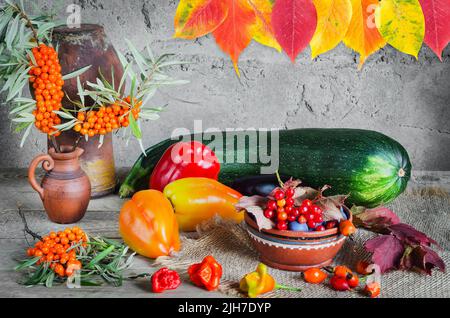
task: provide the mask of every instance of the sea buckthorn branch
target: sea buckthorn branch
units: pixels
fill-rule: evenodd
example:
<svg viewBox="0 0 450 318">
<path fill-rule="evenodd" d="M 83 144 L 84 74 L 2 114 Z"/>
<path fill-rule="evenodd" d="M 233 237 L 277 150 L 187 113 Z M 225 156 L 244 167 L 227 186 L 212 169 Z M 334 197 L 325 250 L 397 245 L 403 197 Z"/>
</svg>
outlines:
<svg viewBox="0 0 450 318">
<path fill-rule="evenodd" d="M 0 79 L 4 84 L 0 92 L 7 92 L 6 102 L 11 106 L 10 117 L 15 125 L 15 132 L 25 131 L 20 146 L 23 146 L 33 127 L 37 128 L 51 139 L 56 149 L 58 149 L 55 138 L 60 132 L 53 127 L 61 123 L 61 119 L 55 112 L 61 108 L 61 101 L 64 95 L 62 88 L 65 80 L 79 75 L 88 68 L 84 68 L 68 75 L 62 76 L 57 52 L 51 45 L 51 38 L 54 28 L 60 24 L 53 19 L 54 15 L 41 12 L 37 15 L 31 16 L 24 11 L 22 1 L 20 5 L 7 0 L 0 8 Z M 27 83 L 31 86 L 33 98 L 27 98 L 22 96 Z"/>
<path fill-rule="evenodd" d="M 67 122 L 57 128 L 63 131 L 73 129 L 87 139 L 100 135 L 100 145 L 102 144 L 104 136 L 111 132 L 116 132 L 121 129 L 124 131 L 124 136 L 134 136 L 138 141 L 143 151 L 141 124 L 141 120 L 157 120 L 164 107 L 153 107 L 148 105 L 151 99 L 159 88 L 163 86 L 187 84 L 187 81 L 174 79 L 165 73 L 170 66 L 179 65 L 185 63 L 169 59 L 173 55 L 167 54 L 155 59 L 149 47 L 146 47 L 143 53 L 139 52 L 131 42 L 127 41 L 128 47 L 131 53 L 131 57 L 128 61 L 123 54 L 118 55 L 124 69 L 124 73 L 119 83 L 111 82 L 106 79 L 101 72 L 95 82 L 87 82 L 85 89 L 78 78 L 78 91 L 79 101 L 71 101 L 78 108 L 77 112 L 65 110 Z M 95 101 L 90 105 L 86 105 L 86 96 Z M 114 68 L 111 68 L 111 78 L 114 79 Z M 129 89 L 124 88 L 129 83 Z"/>
</svg>

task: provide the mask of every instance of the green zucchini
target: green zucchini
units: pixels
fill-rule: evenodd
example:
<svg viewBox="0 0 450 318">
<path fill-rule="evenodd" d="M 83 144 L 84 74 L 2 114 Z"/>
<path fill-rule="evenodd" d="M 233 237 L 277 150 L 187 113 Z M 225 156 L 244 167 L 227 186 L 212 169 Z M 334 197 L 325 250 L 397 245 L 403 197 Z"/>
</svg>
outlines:
<svg viewBox="0 0 450 318">
<path fill-rule="evenodd" d="M 326 194 L 350 194 L 349 203 L 370 207 L 374 207 L 390 202 L 404 191 L 411 176 L 411 163 L 407 152 L 398 142 L 380 133 L 372 131 L 351 129 L 297 129 L 279 131 L 279 174 L 291 176 L 302 180 L 304 184 L 316 188 L 328 185 L 332 187 Z M 235 142 L 235 137 L 227 142 L 225 133 L 223 133 L 224 145 L 234 145 L 234 160 L 226 157 L 226 149 L 213 149 L 221 162 L 221 172 L 218 180 L 229 186 L 236 178 L 260 174 L 261 167 L 266 165 L 258 163 L 236 163 L 236 158 L 243 156 L 248 159 L 250 154 L 255 154 L 261 149 L 254 145 Z M 148 187 L 150 174 L 167 148 L 177 141 L 173 140 L 167 140 L 148 149 L 145 156 L 140 157 L 122 185 L 120 191 L 120 197 L 127 197 L 135 192 Z M 198 135 L 194 137 L 207 145 L 211 143 L 211 135 L 204 134 L 203 139 Z M 271 153 L 270 140 L 267 144 L 270 151 L 265 153 Z M 243 132 L 235 134 L 246 134 Z"/>
</svg>

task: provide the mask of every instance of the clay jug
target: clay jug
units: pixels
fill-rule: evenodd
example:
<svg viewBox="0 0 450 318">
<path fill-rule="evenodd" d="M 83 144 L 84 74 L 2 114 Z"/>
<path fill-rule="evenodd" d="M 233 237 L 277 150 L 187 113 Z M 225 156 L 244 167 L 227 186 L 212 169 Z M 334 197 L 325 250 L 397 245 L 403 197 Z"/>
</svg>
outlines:
<svg viewBox="0 0 450 318">
<path fill-rule="evenodd" d="M 63 146 L 61 153 L 57 153 L 54 148 L 50 149 L 47 155 L 43 154 L 35 158 L 30 165 L 28 176 L 30 184 L 39 194 L 42 200 L 49 219 L 53 222 L 61 224 L 71 224 L 80 221 L 84 216 L 89 204 L 91 193 L 91 185 L 89 179 L 80 166 L 79 157 L 83 154 L 84 150 L 78 147 L 74 152 L 71 147 Z M 41 163 L 46 173 L 40 184 L 36 179 L 35 174 L 36 168 Z"/>
<path fill-rule="evenodd" d="M 102 26 L 93 24 L 83 24 L 78 28 L 59 27 L 54 30 L 53 37 L 54 45 L 58 47 L 58 53 L 63 74 L 68 74 L 89 65 L 92 67 L 80 76 L 81 83 L 86 87 L 85 82 L 94 82 L 103 75 L 112 84 L 112 77 L 114 73 L 114 82 L 119 83 L 124 71 L 116 51 L 107 37 Z M 92 188 L 91 194 L 94 199 L 114 192 L 116 185 L 116 180 L 112 133 L 104 137 L 103 147 L 99 147 L 99 137 L 90 138 L 88 142 L 82 138 L 77 146 L 85 150 L 80 159 L 81 166 L 88 176 L 91 182 Z M 70 100 L 75 101 L 79 100 L 77 85 L 77 78 L 65 81 L 64 90 L 67 95 L 63 101 L 63 105 L 67 110 L 74 107 Z M 72 131 L 67 131 L 57 138 L 58 144 L 74 146 L 79 138 L 79 134 Z M 86 104 L 91 105 L 94 101 L 87 98 Z M 54 146 L 49 142 L 49 148 Z"/>
</svg>

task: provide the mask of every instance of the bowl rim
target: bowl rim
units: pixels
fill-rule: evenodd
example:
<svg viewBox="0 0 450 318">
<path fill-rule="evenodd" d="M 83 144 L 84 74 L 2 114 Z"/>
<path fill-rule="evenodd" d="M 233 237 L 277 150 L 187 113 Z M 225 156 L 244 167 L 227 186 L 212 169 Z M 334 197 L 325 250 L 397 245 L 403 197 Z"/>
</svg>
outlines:
<svg viewBox="0 0 450 318">
<path fill-rule="evenodd" d="M 307 232 L 286 230 L 270 229 L 265 229 L 259 230 L 257 224 L 252 218 L 247 211 L 245 211 L 244 218 L 247 225 L 253 229 L 264 234 L 272 236 L 292 238 L 301 238 L 299 237 L 305 238 L 318 239 L 338 235 L 340 234 L 338 228 L 334 228 L 332 229 L 319 232 Z M 344 205 L 344 210 L 347 214 L 349 216 L 348 220 L 353 221 L 353 216 L 351 211 Z"/>
</svg>

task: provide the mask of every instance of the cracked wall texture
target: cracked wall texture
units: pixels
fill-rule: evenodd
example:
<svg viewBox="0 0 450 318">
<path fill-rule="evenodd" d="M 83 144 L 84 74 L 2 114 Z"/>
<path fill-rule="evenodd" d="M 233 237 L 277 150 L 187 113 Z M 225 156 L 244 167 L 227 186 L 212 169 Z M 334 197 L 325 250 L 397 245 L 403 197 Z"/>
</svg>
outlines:
<svg viewBox="0 0 450 318">
<path fill-rule="evenodd" d="M 203 128 L 214 127 L 224 129 L 228 127 L 274 127 L 283 128 L 320 127 L 345 127 L 377 130 L 394 138 L 407 148 L 416 170 L 450 170 L 450 106 L 450 48 L 445 49 L 443 64 L 426 46 L 422 49 L 418 61 L 389 47 L 383 49 L 368 60 L 362 71 L 357 71 L 357 55 L 342 44 L 337 48 L 311 62 L 309 49 L 300 54 L 296 65 L 292 65 L 286 56 L 253 42 L 242 56 L 240 62 L 242 78 L 238 80 L 228 57 L 223 54 L 210 36 L 192 41 L 172 39 L 173 29 L 173 17 L 178 1 L 172 0 L 77 0 L 82 7 L 82 21 L 101 24 L 117 49 L 126 50 L 124 39 L 128 38 L 141 49 L 148 42 L 156 53 L 170 52 L 191 63 L 174 69 L 171 75 L 192 81 L 189 85 L 161 91 L 153 101 L 156 106 L 170 104 L 160 121 L 147 123 L 144 129 L 144 145 L 149 146 L 168 137 L 176 126 L 192 129 L 195 119 L 203 119 Z M 0 161 L 2 167 L 26 167 L 34 156 L 44 150 L 45 137 L 34 132 L 23 149 L 19 149 L 20 137 L 11 133 L 9 121 L 2 121 L 0 128 L 2 139 Z M 130 166 L 140 153 L 137 143 L 133 142 L 127 147 L 117 138 L 114 143 L 117 166 Z M 6 107 L 1 107 L 2 117 L 7 115 Z"/>
</svg>

